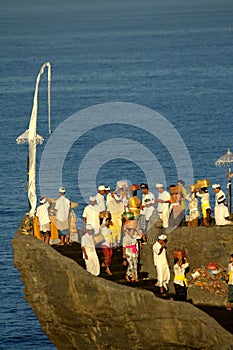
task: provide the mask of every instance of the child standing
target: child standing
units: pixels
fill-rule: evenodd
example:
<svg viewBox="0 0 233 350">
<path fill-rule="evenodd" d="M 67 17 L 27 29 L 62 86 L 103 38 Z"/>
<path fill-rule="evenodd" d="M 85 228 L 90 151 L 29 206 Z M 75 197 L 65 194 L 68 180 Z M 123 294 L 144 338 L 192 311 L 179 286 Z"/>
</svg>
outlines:
<svg viewBox="0 0 233 350">
<path fill-rule="evenodd" d="M 180 301 L 186 301 L 187 299 L 187 284 L 186 273 L 189 266 L 189 263 L 188 263 L 186 258 L 185 257 L 183 258 L 175 258 L 174 261 L 174 286 L 176 294 L 176 299 Z"/>
<path fill-rule="evenodd" d="M 106 268 L 106 270 L 105 270 L 108 275 L 112 275 L 112 272 L 110 271 L 110 267 L 112 263 L 112 256 L 113 252 L 112 247 L 112 232 L 110 228 L 109 229 L 110 223 L 110 218 L 104 218 L 103 222 L 100 228 L 100 233 L 103 234 L 105 240 L 102 244 L 101 246 L 103 255 L 104 257 L 104 261 L 101 266 Z"/>
<path fill-rule="evenodd" d="M 141 239 L 142 235 L 140 231 L 138 229 L 136 220 L 128 220 L 125 224 L 124 230 L 123 247 L 123 259 L 127 259 L 128 266 L 125 278 L 127 282 L 138 282 L 138 256 L 139 251 L 138 244 L 138 240 Z"/>
<path fill-rule="evenodd" d="M 231 303 L 233 303 L 233 254 L 231 254 L 229 258 L 228 271 L 228 278 L 227 276 L 228 284 L 228 293 L 227 310 L 230 311 L 231 311 Z"/>
</svg>

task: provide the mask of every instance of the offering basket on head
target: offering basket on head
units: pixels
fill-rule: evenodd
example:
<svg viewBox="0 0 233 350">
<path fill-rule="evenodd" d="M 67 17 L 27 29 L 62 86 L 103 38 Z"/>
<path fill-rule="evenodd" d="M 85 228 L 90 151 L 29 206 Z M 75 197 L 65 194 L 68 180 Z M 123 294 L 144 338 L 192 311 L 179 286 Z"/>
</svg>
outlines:
<svg viewBox="0 0 233 350">
<path fill-rule="evenodd" d="M 174 249 L 173 252 L 173 259 L 177 259 L 175 258 L 181 259 L 185 257 L 186 257 L 186 253 L 184 249 Z"/>
<path fill-rule="evenodd" d="M 189 190 L 191 193 L 196 192 L 199 190 L 196 183 L 194 184 L 189 185 Z"/>
<path fill-rule="evenodd" d="M 201 180 L 197 180 L 197 185 L 196 185 L 198 189 L 205 187 L 209 187 L 210 185 L 210 180 L 208 179 L 205 179 Z"/>
<path fill-rule="evenodd" d="M 126 181 L 128 180 L 119 180 L 121 181 L 117 181 L 116 187 L 118 188 L 116 189 L 127 189 L 129 186 L 128 182 Z"/>
<path fill-rule="evenodd" d="M 100 219 L 107 218 L 111 220 L 111 213 L 107 211 L 104 211 L 99 213 L 99 217 Z"/>
<path fill-rule="evenodd" d="M 132 191 L 136 191 L 140 190 L 140 185 L 138 184 L 134 184 L 130 186 L 129 185 L 129 189 Z"/>
</svg>

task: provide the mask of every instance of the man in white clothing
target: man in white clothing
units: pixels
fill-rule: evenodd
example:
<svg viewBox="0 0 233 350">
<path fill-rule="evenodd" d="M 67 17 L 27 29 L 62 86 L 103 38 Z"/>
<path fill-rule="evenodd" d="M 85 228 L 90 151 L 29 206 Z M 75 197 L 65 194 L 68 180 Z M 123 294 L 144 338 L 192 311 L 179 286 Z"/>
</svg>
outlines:
<svg viewBox="0 0 233 350">
<path fill-rule="evenodd" d="M 50 238 L 51 237 L 50 220 L 49 216 L 48 209 L 50 205 L 50 201 L 48 198 L 44 197 L 43 196 L 40 200 L 40 204 L 36 211 L 36 215 L 38 218 L 39 223 L 40 227 L 40 237 L 43 241 L 44 242 L 49 244 Z"/>
<path fill-rule="evenodd" d="M 99 208 L 99 212 L 103 212 L 106 211 L 105 199 L 104 197 L 105 191 L 105 187 L 104 185 L 100 185 L 98 188 L 98 193 L 96 195 L 96 203 Z"/>
<path fill-rule="evenodd" d="M 145 196 L 145 206 L 143 210 L 143 212 L 146 218 L 146 221 L 149 221 L 150 218 L 154 210 L 155 210 L 154 205 L 154 204 L 149 196 Z"/>
<path fill-rule="evenodd" d="M 158 203 L 157 210 L 157 211 L 160 217 L 163 221 L 163 227 L 167 228 L 168 227 L 169 215 L 170 194 L 165 190 L 163 184 L 158 183 L 157 182 L 156 187 L 158 191 L 158 199 L 154 200 Z"/>
<path fill-rule="evenodd" d="M 59 236 L 61 240 L 60 245 L 69 244 L 69 223 L 70 207 L 71 205 L 70 200 L 65 197 L 66 190 L 64 187 L 60 187 L 59 190 L 59 198 L 56 202 L 55 206 L 56 214 L 56 224 L 58 231 Z"/>
<path fill-rule="evenodd" d="M 93 238 L 93 227 L 90 225 L 86 225 L 86 231 L 85 235 L 81 238 L 81 245 L 83 254 L 83 258 L 85 261 L 86 266 L 86 270 L 90 273 L 95 276 L 98 276 L 100 273 L 100 267 L 99 260 L 97 255 Z"/>
<path fill-rule="evenodd" d="M 226 200 L 224 199 L 223 201 L 221 200 L 218 201 L 218 205 L 215 208 L 215 224 L 218 225 L 222 225 L 220 226 L 226 225 L 230 225 L 231 223 L 231 221 L 229 219 L 230 215 L 229 214 L 228 208 L 226 205 Z"/>
<path fill-rule="evenodd" d="M 83 221 L 83 225 L 85 229 L 86 225 L 91 225 L 95 233 L 95 234 L 99 233 L 100 227 L 100 221 L 99 214 L 100 212 L 99 207 L 96 203 L 96 197 L 94 196 L 92 196 L 88 199 L 90 199 L 89 205 L 84 208 L 83 215 L 82 214 Z"/>
<path fill-rule="evenodd" d="M 150 199 L 153 205 L 154 202 L 155 204 L 155 198 L 153 193 L 149 191 L 148 185 L 144 183 L 143 183 L 141 184 L 140 185 L 141 190 L 142 192 L 142 201 L 141 208 L 142 210 L 145 205 L 145 198 L 150 198 Z"/>
<path fill-rule="evenodd" d="M 113 196 L 112 196 L 110 187 L 105 187 L 106 201 L 106 207 L 107 211 L 111 211 L 109 209 L 109 203 L 114 200 Z"/>
<path fill-rule="evenodd" d="M 169 282 L 170 278 L 170 272 L 166 253 L 167 246 L 166 248 L 167 236 L 164 234 L 162 234 L 158 236 L 158 240 L 157 241 L 153 246 L 154 265 L 156 266 L 157 272 L 157 278 L 158 282 L 157 285 L 159 286 L 161 295 L 164 295 L 164 287 L 166 291 L 168 288 L 167 286 Z"/>
<path fill-rule="evenodd" d="M 213 184 L 212 187 L 215 193 L 215 206 L 219 205 L 218 204 L 218 201 L 222 201 L 226 199 L 226 195 L 225 194 L 221 189 L 221 188 L 220 184 Z"/>
<path fill-rule="evenodd" d="M 229 224 L 229 221 L 228 223 L 224 223 L 225 221 L 224 216 L 228 214 L 228 218 L 229 216 L 229 211 L 227 214 L 227 207 L 222 203 L 226 200 L 226 196 L 225 194 L 221 189 L 221 188 L 220 184 L 213 184 L 212 187 L 215 193 L 215 204 L 214 211 L 215 221 L 216 225 L 222 225 Z M 219 209 L 218 206 L 221 205 L 221 206 Z"/>
<path fill-rule="evenodd" d="M 157 220 L 158 222 L 159 216 L 155 208 L 154 207 L 154 203 L 149 196 L 145 196 L 145 206 L 143 210 L 141 210 L 141 214 L 145 216 L 146 224 L 146 231 L 143 235 L 142 237 L 145 242 L 146 240 L 146 234 L 154 225 Z"/>
</svg>

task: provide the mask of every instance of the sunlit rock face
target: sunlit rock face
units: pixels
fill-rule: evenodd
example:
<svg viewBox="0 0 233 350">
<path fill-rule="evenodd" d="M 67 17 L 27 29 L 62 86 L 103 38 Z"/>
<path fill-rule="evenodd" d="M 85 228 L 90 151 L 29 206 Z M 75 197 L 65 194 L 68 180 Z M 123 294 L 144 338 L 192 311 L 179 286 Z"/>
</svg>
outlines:
<svg viewBox="0 0 233 350">
<path fill-rule="evenodd" d="M 222 328 L 216 321 L 190 304 L 159 299 L 149 291 L 123 286 L 101 278 L 92 276 L 74 261 L 63 256 L 52 248 L 33 237 L 17 233 L 13 240 L 14 254 L 14 263 L 20 274 L 25 287 L 25 297 L 39 320 L 44 331 L 58 349 L 102 349 L 148 349 L 228 349 L 233 348 L 233 336 Z"/>
</svg>

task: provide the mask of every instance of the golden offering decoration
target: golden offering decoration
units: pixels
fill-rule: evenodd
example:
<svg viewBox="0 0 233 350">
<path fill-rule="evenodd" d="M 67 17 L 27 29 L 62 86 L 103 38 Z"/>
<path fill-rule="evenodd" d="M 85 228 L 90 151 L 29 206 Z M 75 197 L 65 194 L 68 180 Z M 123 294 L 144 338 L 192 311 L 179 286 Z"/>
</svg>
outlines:
<svg viewBox="0 0 233 350">
<path fill-rule="evenodd" d="M 197 184 L 196 183 L 194 184 L 189 185 L 189 191 L 192 192 L 197 192 L 198 190 Z"/>
<path fill-rule="evenodd" d="M 76 202 L 71 202 L 71 209 L 73 209 L 77 207 L 78 207 L 78 203 Z"/>
<path fill-rule="evenodd" d="M 201 180 L 197 180 L 197 188 L 209 187 L 210 185 L 210 180 L 208 179 L 203 179 Z"/>
<path fill-rule="evenodd" d="M 104 211 L 99 213 L 99 218 L 109 218 L 111 221 L 111 213 L 107 211 Z"/>
</svg>

